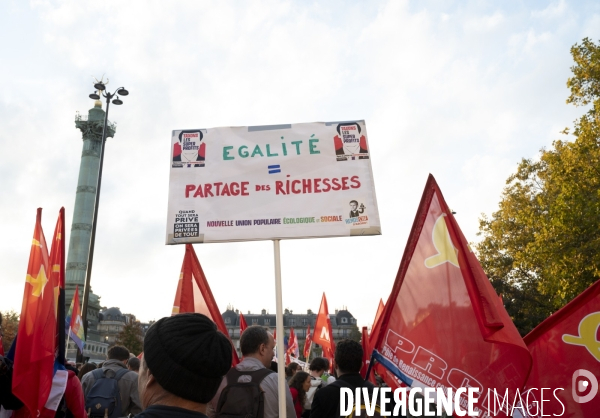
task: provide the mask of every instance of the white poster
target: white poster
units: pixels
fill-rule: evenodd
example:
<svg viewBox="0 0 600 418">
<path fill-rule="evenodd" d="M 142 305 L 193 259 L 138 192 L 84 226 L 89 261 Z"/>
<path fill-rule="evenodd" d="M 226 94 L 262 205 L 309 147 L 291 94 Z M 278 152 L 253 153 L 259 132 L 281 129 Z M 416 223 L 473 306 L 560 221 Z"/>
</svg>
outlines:
<svg viewBox="0 0 600 418">
<path fill-rule="evenodd" d="M 281 125 L 179 130 L 173 131 L 170 152 L 170 177 L 166 240 L 170 244 L 327 237 L 381 234 L 365 121 L 350 122 L 312 123 Z"/>
</svg>

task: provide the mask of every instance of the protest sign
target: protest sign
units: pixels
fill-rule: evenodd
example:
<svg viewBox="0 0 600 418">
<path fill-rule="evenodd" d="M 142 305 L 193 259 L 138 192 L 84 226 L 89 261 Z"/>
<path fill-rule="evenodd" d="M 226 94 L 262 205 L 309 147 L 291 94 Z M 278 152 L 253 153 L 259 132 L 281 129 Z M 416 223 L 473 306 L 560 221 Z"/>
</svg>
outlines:
<svg viewBox="0 0 600 418">
<path fill-rule="evenodd" d="M 365 121 L 310 123 L 281 125 L 180 130 L 173 131 L 171 142 L 169 200 L 167 220 L 166 243 L 170 244 L 369 235 L 379 235 L 381 231 L 374 186 Z"/>
</svg>

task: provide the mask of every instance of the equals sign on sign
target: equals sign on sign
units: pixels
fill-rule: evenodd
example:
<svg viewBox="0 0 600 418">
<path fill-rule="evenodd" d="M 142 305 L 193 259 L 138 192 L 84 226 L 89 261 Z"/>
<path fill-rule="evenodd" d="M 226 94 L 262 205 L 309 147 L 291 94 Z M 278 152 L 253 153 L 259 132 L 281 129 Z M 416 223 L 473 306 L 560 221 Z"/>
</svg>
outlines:
<svg viewBox="0 0 600 418">
<path fill-rule="evenodd" d="M 280 173 L 281 171 L 280 165 L 269 165 L 268 168 L 268 173 L 271 174 Z"/>
</svg>

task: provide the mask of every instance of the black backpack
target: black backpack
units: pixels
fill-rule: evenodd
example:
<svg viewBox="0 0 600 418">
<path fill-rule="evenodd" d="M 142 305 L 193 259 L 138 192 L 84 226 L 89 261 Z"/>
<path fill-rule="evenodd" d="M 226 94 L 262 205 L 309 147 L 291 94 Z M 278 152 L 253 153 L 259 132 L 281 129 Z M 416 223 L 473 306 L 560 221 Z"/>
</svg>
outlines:
<svg viewBox="0 0 600 418">
<path fill-rule="evenodd" d="M 372 410 L 368 411 L 369 413 L 367 415 L 367 408 L 364 397 L 361 396 L 360 411 L 357 415 L 357 410 L 356 405 L 353 405 L 350 415 L 347 415 L 346 418 L 353 418 L 357 416 L 382 417 L 379 404 L 379 399 L 374 399 L 372 398 L 374 386 L 371 382 L 365 381 L 364 385 L 360 388 L 365 387 L 368 389 L 368 393 L 371 395 L 371 399 L 375 405 L 370 405 Z M 339 379 L 328 385 L 340 388 L 351 388 L 354 392 L 356 388 L 357 388 L 342 380 Z M 338 402 L 338 409 L 339 407 L 339 400 Z M 339 412 L 337 416 L 340 416 Z"/>
<path fill-rule="evenodd" d="M 230 369 L 226 376 L 228 384 L 222 391 L 217 405 L 216 414 L 216 418 L 232 418 L 236 417 L 253 418 L 264 418 L 264 391 L 260 388 L 260 384 L 266 376 L 275 372 L 265 368 L 250 372 L 246 372 L 238 371 L 235 367 Z"/>
<path fill-rule="evenodd" d="M 119 418 L 122 414 L 121 398 L 118 383 L 119 379 L 129 371 L 128 369 L 121 369 L 116 372 L 109 370 L 97 369 L 91 372 L 95 380 L 95 382 L 86 396 L 85 407 L 89 418 Z"/>
</svg>

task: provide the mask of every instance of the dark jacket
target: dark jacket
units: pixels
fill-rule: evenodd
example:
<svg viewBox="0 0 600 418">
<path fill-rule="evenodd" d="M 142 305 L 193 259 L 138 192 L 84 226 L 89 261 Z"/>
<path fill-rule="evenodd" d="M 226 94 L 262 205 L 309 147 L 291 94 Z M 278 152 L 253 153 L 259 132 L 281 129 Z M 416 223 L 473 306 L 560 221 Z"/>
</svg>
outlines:
<svg viewBox="0 0 600 418">
<path fill-rule="evenodd" d="M 330 384 L 316 391 L 312 404 L 310 418 L 328 418 L 339 417 L 340 397 L 340 387 L 334 384 Z M 373 388 L 374 386 L 369 382 L 364 380 L 359 373 L 348 373 L 340 376 L 338 380 L 348 383 L 352 388 L 363 387 Z"/>
</svg>

